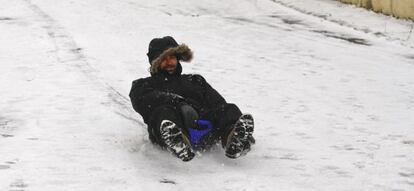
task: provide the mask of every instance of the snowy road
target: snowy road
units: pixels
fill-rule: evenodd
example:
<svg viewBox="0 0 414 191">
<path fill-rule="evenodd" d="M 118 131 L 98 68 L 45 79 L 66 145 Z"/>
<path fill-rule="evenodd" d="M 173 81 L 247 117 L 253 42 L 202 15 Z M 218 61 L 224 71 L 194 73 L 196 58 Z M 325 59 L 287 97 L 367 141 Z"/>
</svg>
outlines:
<svg viewBox="0 0 414 191">
<path fill-rule="evenodd" d="M 377 24 L 388 18 L 370 13 L 373 20 L 362 27 L 337 21 L 335 12 L 341 5 L 333 1 L 315 0 L 287 7 L 289 1 L 253 0 L 113 0 L 60 0 L 0 0 L 0 172 L 0 190 L 249 190 L 414 190 L 414 55 L 410 39 L 403 41 L 394 34 L 387 36 L 373 34 L 381 28 Z M 196 53 L 192 64 L 183 64 L 184 73 L 201 73 L 228 101 L 238 104 L 242 110 L 255 115 L 257 143 L 249 155 L 238 160 L 227 159 L 220 147 L 208 153 L 202 153 L 189 163 L 183 163 L 149 143 L 142 120 L 129 105 L 128 95 L 131 81 L 137 78 L 148 76 L 147 45 L 151 38 L 172 35 L 180 42 L 187 43 Z M 331 19 L 312 14 L 316 4 L 325 7 L 324 12 L 329 14 Z M 347 6 L 340 15 L 366 14 Z M 395 29 L 405 30 L 412 23 L 398 20 Z"/>
</svg>

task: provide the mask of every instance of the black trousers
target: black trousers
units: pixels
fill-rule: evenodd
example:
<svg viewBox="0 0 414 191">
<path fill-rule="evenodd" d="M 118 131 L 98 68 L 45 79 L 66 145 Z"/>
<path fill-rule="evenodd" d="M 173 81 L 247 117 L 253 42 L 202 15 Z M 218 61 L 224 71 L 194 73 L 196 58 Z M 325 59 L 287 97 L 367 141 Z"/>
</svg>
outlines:
<svg viewBox="0 0 414 191">
<path fill-rule="evenodd" d="M 221 140 L 221 138 L 227 136 L 232 126 L 239 118 L 242 114 L 239 108 L 235 104 L 227 103 L 219 106 L 215 108 L 199 114 L 199 119 L 208 120 L 213 123 L 213 131 L 210 136 L 208 141 L 204 144 L 213 144 L 216 142 Z M 169 120 L 173 122 L 182 129 L 183 133 L 188 133 L 187 129 L 191 127 L 185 127 L 184 122 L 184 118 L 180 110 L 173 106 L 168 105 L 164 105 L 159 107 L 154 110 L 150 118 L 148 125 L 148 131 L 150 140 L 154 143 L 164 147 L 165 145 L 160 136 L 160 126 L 163 120 Z"/>
</svg>

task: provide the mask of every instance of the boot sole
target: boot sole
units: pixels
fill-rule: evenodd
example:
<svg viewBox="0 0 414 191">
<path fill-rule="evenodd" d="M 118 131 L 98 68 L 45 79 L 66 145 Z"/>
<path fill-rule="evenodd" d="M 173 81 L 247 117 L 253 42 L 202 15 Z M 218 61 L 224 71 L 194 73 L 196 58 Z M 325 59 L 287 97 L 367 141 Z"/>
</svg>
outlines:
<svg viewBox="0 0 414 191">
<path fill-rule="evenodd" d="M 225 155 L 228 157 L 233 159 L 238 158 L 247 154 L 251 149 L 251 144 L 254 144 L 254 139 L 252 136 L 254 129 L 254 122 L 253 117 L 249 114 L 243 114 L 236 123 L 234 129 L 229 133 L 229 137 L 227 138 L 228 142 L 225 149 L 226 150 Z"/>
<path fill-rule="evenodd" d="M 189 142 L 189 140 L 181 131 L 176 125 L 176 124 L 168 120 L 164 120 L 161 124 L 160 130 L 162 139 L 166 145 L 167 146 L 167 150 L 183 161 L 189 161 L 194 158 L 195 155 Z"/>
</svg>

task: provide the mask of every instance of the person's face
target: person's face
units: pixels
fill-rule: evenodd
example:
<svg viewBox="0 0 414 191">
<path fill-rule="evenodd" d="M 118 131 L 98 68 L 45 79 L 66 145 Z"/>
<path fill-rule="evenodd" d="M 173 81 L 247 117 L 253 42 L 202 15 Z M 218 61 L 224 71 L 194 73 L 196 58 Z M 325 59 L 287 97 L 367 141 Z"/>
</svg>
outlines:
<svg viewBox="0 0 414 191">
<path fill-rule="evenodd" d="M 161 66 L 160 65 L 161 70 L 164 70 L 168 72 L 169 74 L 173 74 L 176 70 L 176 69 L 178 62 L 176 56 L 172 55 L 173 56 L 169 56 L 162 61 Z"/>
</svg>

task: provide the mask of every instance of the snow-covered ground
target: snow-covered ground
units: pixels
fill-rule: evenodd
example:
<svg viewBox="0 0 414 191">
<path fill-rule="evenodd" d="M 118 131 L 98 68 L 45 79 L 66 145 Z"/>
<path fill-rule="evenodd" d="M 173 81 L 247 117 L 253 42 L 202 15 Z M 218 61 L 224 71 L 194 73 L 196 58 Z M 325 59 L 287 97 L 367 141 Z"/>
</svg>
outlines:
<svg viewBox="0 0 414 191">
<path fill-rule="evenodd" d="M 405 36 L 413 23 L 380 15 L 329 0 L 291 1 L 287 0 L 83 0 L 0 0 L 0 190 L 268 190 L 414 190 L 414 59 L 413 36 Z M 200 153 L 192 162 L 184 163 L 149 142 L 141 117 L 132 110 L 128 97 L 131 80 L 148 76 L 147 46 L 151 38 L 172 35 L 180 42 L 186 43 L 196 52 L 193 63 L 183 65 L 185 73 L 200 73 L 230 102 L 236 103 L 243 111 L 254 114 L 256 123 L 255 136 L 258 143 L 246 157 L 235 160 L 227 159 L 220 147 L 206 153 Z M 381 32 L 381 23 L 406 34 Z M 368 15 L 370 22 L 355 22 Z"/>
<path fill-rule="evenodd" d="M 359 31 L 377 36 L 379 38 L 384 38 L 391 41 L 397 41 L 403 45 L 414 48 L 414 22 L 402 19 L 397 19 L 393 17 L 384 15 L 364 8 L 356 8 L 354 5 L 344 4 L 336 0 L 314 0 L 310 2 L 308 1 L 286 0 L 270 0 L 282 6 L 288 7 L 299 12 L 321 18 L 321 21 L 330 21 L 353 29 Z"/>
</svg>

